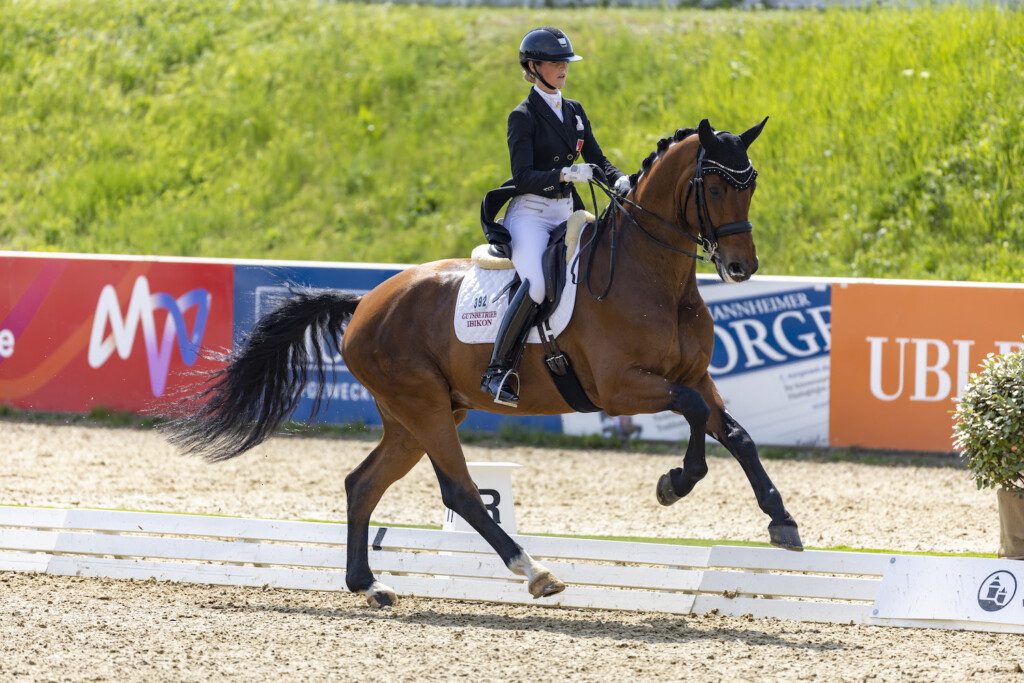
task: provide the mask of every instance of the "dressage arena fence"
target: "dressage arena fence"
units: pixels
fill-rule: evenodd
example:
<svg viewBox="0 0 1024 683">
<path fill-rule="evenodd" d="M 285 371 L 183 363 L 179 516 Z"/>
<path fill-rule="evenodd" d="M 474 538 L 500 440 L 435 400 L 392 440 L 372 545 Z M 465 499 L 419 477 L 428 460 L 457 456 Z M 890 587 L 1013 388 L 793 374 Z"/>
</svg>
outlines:
<svg viewBox="0 0 1024 683">
<path fill-rule="evenodd" d="M 569 585 L 562 594 L 533 601 L 522 578 L 513 575 L 476 533 L 371 526 L 371 565 L 378 577 L 404 596 L 547 605 L 562 607 L 764 617 L 804 621 L 1024 632 L 1024 625 L 963 621 L 880 618 L 878 600 L 884 574 L 903 556 L 877 553 L 818 551 L 793 552 L 771 548 L 731 546 L 704 547 L 519 535 L 516 541 Z M 344 581 L 346 525 L 331 523 L 279 521 L 191 515 L 76 509 L 0 507 L 0 570 L 79 576 L 311 590 L 347 591 Z"/>
</svg>

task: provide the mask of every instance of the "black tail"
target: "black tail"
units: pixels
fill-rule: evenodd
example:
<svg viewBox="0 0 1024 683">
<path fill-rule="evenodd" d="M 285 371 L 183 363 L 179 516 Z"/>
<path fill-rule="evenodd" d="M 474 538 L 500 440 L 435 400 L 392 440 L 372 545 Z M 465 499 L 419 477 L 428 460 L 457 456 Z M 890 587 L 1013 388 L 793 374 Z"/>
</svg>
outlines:
<svg viewBox="0 0 1024 683">
<path fill-rule="evenodd" d="M 289 300 L 260 319 L 240 348 L 228 355 L 226 367 L 210 373 L 199 389 L 175 406 L 175 416 L 161 427 L 170 441 L 186 452 L 200 455 L 212 462 L 233 458 L 266 440 L 295 409 L 306 386 L 311 365 L 319 388 L 314 398 L 313 416 L 320 407 L 326 376 L 323 348 L 327 340 L 339 340 L 344 324 L 356 309 L 361 297 L 337 292 L 296 291 Z"/>
</svg>

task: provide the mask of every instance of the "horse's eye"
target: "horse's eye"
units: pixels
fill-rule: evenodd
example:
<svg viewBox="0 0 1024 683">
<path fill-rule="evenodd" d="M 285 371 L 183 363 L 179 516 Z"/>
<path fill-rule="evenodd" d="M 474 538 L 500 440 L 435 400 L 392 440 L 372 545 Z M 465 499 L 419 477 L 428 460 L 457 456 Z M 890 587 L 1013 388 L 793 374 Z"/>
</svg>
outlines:
<svg viewBox="0 0 1024 683">
<path fill-rule="evenodd" d="M 720 198 L 723 194 L 722 190 L 719 186 L 715 185 L 709 186 L 709 191 L 712 197 L 716 198 Z"/>
</svg>

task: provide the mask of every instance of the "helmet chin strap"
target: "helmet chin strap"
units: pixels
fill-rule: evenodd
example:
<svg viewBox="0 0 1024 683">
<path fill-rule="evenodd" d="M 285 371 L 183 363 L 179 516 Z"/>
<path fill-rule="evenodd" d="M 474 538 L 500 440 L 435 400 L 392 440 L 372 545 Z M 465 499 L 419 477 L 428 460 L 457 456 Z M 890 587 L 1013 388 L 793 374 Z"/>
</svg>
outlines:
<svg viewBox="0 0 1024 683">
<path fill-rule="evenodd" d="M 530 60 L 530 73 L 536 78 L 540 80 L 543 85 L 552 90 L 557 91 L 558 89 L 553 86 L 546 81 L 540 74 L 538 70 L 533 66 L 534 62 Z"/>
</svg>

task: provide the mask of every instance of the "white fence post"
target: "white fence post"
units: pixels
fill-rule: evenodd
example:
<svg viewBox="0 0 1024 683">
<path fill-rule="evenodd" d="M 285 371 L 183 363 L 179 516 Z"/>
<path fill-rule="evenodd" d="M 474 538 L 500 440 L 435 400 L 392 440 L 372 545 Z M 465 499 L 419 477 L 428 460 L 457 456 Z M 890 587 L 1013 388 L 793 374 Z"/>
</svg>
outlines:
<svg viewBox="0 0 1024 683">
<path fill-rule="evenodd" d="M 478 488 L 487 510 L 499 525 L 510 535 L 515 535 L 517 531 L 512 485 L 512 471 L 521 465 L 508 462 L 471 462 L 467 464 L 471 476 Z M 442 529 L 446 531 L 475 531 L 460 515 L 445 507 Z"/>
</svg>

